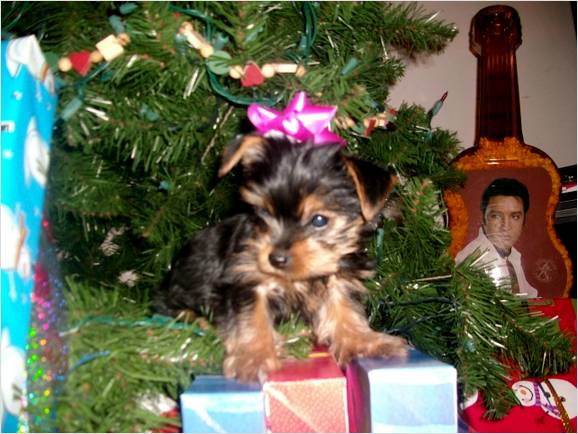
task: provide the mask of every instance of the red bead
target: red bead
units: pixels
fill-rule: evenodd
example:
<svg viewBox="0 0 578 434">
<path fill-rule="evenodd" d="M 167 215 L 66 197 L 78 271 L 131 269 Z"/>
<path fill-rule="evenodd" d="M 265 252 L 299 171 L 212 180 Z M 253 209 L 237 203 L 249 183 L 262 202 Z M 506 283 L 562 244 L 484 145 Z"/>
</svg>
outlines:
<svg viewBox="0 0 578 434">
<path fill-rule="evenodd" d="M 72 53 L 68 56 L 72 64 L 72 66 L 80 75 L 85 76 L 89 71 L 91 67 L 90 54 L 92 54 L 88 51 L 79 51 L 81 52 Z"/>
<path fill-rule="evenodd" d="M 241 78 L 241 83 L 243 87 L 257 86 L 261 84 L 265 81 L 265 78 L 256 64 L 250 61 L 245 68 L 243 76 Z"/>
</svg>

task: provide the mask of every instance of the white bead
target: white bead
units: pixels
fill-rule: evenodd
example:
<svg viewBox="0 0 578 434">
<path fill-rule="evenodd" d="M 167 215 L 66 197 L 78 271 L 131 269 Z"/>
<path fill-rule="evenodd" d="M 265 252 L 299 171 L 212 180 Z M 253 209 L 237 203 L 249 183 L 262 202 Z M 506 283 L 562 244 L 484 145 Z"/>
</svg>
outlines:
<svg viewBox="0 0 578 434">
<path fill-rule="evenodd" d="M 63 72 L 67 72 L 71 70 L 72 68 L 72 63 L 68 57 L 64 57 L 60 59 L 59 58 L 58 64 L 59 70 Z"/>
<path fill-rule="evenodd" d="M 229 76 L 235 79 L 240 79 L 242 76 L 244 72 L 244 68 L 240 65 L 233 65 L 229 70 Z"/>
<path fill-rule="evenodd" d="M 297 71 L 298 65 L 296 64 L 275 64 L 275 69 L 277 73 L 296 73 Z"/>
<path fill-rule="evenodd" d="M 117 57 L 123 53 L 124 49 L 117 37 L 115 35 L 111 34 L 96 44 L 96 48 L 102 55 L 107 62 Z"/>
<path fill-rule="evenodd" d="M 274 76 L 276 72 L 276 69 L 274 64 L 266 64 L 262 66 L 261 71 L 262 75 L 267 78 L 270 78 Z"/>
<path fill-rule="evenodd" d="M 214 49 L 210 44 L 206 43 L 201 46 L 199 50 L 202 57 L 206 59 L 214 54 Z"/>
</svg>

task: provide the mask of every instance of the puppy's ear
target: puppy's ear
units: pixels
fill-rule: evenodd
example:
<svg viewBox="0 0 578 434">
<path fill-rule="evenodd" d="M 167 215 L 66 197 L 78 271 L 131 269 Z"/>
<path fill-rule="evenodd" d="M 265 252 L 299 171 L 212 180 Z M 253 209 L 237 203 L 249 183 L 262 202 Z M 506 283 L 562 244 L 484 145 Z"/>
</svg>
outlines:
<svg viewBox="0 0 578 434">
<path fill-rule="evenodd" d="M 260 159 L 264 154 L 265 147 L 268 143 L 264 137 L 252 134 L 243 136 L 241 139 L 234 142 L 225 149 L 222 159 L 222 162 L 218 174 L 220 178 L 229 172 L 241 161 L 244 166 Z"/>
<path fill-rule="evenodd" d="M 369 162 L 352 157 L 344 157 L 344 161 L 348 172 L 353 180 L 360 202 L 362 214 L 366 221 L 372 221 L 384 207 L 388 195 L 393 189 L 397 180 L 396 176 L 385 170 Z"/>
</svg>

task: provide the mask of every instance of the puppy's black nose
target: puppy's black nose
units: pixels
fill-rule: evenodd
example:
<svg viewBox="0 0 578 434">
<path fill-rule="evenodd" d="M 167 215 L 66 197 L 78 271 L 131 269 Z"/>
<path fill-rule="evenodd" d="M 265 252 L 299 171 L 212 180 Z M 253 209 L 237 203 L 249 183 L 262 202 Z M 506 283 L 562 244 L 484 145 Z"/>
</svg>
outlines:
<svg viewBox="0 0 578 434">
<path fill-rule="evenodd" d="M 269 255 L 269 262 L 276 268 L 280 268 L 280 269 L 284 268 L 288 265 L 289 261 L 289 256 L 286 251 L 276 250 Z"/>
</svg>

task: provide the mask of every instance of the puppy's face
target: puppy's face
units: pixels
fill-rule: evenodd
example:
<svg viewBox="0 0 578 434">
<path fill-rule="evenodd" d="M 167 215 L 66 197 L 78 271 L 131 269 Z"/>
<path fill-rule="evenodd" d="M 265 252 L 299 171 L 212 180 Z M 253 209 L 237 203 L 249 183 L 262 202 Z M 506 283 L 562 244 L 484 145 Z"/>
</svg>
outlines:
<svg viewBox="0 0 578 434">
<path fill-rule="evenodd" d="M 234 145 L 225 155 L 220 174 L 227 173 L 239 160 L 243 164 L 245 180 L 240 192 L 243 200 L 252 205 L 259 222 L 256 237 L 248 241 L 247 248 L 256 259 L 256 271 L 292 281 L 299 281 L 333 274 L 339 271 L 345 257 L 359 251 L 362 237 L 368 221 L 378 213 L 391 186 L 391 176 L 372 165 L 341 156 L 338 145 L 317 146 L 293 144 L 285 140 L 267 140 L 258 136 L 247 136 L 239 143 Z"/>
</svg>

